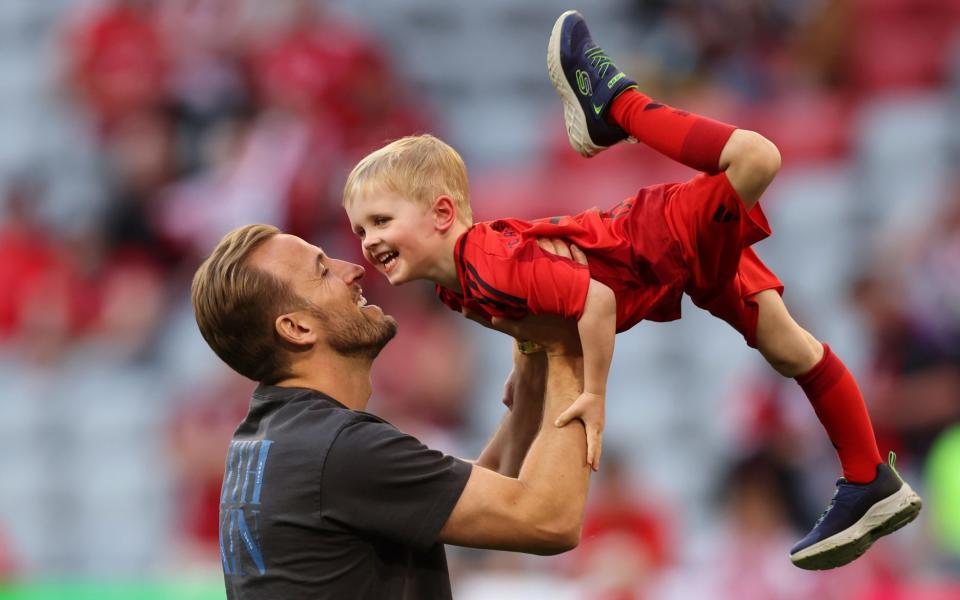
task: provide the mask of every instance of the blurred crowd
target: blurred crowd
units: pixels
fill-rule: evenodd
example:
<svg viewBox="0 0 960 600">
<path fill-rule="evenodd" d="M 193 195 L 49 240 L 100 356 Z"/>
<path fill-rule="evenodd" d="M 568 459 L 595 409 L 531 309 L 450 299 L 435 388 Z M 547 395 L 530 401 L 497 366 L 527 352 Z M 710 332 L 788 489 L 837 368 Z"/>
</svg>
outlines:
<svg viewBox="0 0 960 600">
<path fill-rule="evenodd" d="M 605 461 L 594 482 L 581 547 L 553 560 L 465 550 L 451 552 L 455 596 L 468 599 L 545 597 L 620 600 L 692 598 L 887 600 L 960 597 L 960 177 L 957 171 L 960 128 L 950 116 L 960 105 L 960 0 L 612 0 L 581 8 L 601 41 L 605 23 L 626 30 L 618 62 L 651 96 L 762 133 L 780 146 L 785 170 L 764 201 L 780 246 L 760 246 L 787 284 L 787 304 L 850 352 L 883 450 L 890 449 L 927 504 L 919 521 L 842 571 L 810 574 L 791 567 L 785 553 L 825 507 L 837 468 L 829 443 L 795 385 L 742 358 L 721 379 L 707 352 L 724 357 L 740 340 L 693 323 L 654 333 L 654 345 L 621 343 L 616 365 L 663 361 L 677 382 L 639 382 L 628 372 L 623 386 L 674 386 L 680 379 L 699 381 L 700 400 L 672 397 L 658 407 L 610 407 L 611 420 L 642 422 L 650 409 L 689 427 L 644 460 L 637 437 L 612 424 Z M 187 295 L 193 270 L 222 234 L 240 224 L 268 221 L 318 244 L 334 256 L 362 262 L 339 203 L 343 180 L 355 161 L 381 143 L 409 133 L 450 131 L 441 100 L 421 92 L 385 36 L 386 18 L 363 18 L 376 3 L 228 0 L 98 0 L 60 4 L 40 29 L 53 53 L 46 93 L 68 124 L 58 142 L 80 157 L 70 165 L 0 157 L 0 362 L 5 420 L 0 426 L 0 579 L 25 580 L 63 576 L 146 577 L 191 572 L 218 573 L 217 506 L 227 440 L 244 413 L 252 384 L 219 365 L 195 331 Z M 440 306 L 427 287 L 391 288 L 369 275 L 364 294 L 399 319 L 402 333 L 377 364 L 373 411 L 432 445 L 469 455 L 493 429 L 509 344 L 479 334 Z M 585 162 L 568 148 L 557 103 L 545 97 L 534 152 L 523 163 L 489 161 L 470 175 L 477 217 L 540 217 L 615 203 L 641 186 L 693 174 L 642 147 L 624 147 Z M 541 22 L 527 34 L 544 41 L 559 8 L 543 1 Z M 429 27 L 430 2 L 405 0 Z M 471 156 L 470 138 L 448 140 Z M 689 439 L 720 428 L 715 438 Z M 653 460 L 670 466 L 655 474 Z"/>
</svg>

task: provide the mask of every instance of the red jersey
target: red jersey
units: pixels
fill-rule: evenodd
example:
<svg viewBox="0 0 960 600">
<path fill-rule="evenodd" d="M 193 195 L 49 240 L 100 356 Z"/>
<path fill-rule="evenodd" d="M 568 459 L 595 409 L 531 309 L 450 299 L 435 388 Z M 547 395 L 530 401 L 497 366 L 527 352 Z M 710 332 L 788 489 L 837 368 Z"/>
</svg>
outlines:
<svg viewBox="0 0 960 600">
<path fill-rule="evenodd" d="M 680 317 L 680 302 L 689 273 L 684 264 L 680 246 L 671 232 L 664 215 L 664 207 L 669 191 L 676 183 L 643 188 L 638 194 L 605 211 L 594 208 L 574 216 L 553 217 L 529 221 L 509 218 L 477 223 L 460 237 L 455 248 L 455 259 L 462 295 L 437 285 L 438 297 L 452 309 L 458 311 L 464 306 L 487 317 L 519 318 L 527 314 L 551 314 L 577 319 L 582 316 L 590 279 L 595 279 L 611 288 L 617 298 L 617 333 L 628 329 L 641 320 L 670 321 Z M 539 237 L 563 239 L 582 248 L 588 259 L 588 267 L 544 251 L 536 244 Z"/>
</svg>

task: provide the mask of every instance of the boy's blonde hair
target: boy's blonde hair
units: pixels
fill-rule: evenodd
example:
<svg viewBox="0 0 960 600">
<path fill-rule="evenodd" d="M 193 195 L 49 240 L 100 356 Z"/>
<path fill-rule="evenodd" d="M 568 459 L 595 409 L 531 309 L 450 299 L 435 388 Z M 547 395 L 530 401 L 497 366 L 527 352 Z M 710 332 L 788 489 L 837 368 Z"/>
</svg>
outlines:
<svg viewBox="0 0 960 600">
<path fill-rule="evenodd" d="M 469 202 L 468 181 L 465 164 L 459 154 L 450 145 L 431 135 L 426 134 L 398 139 L 367 155 L 353 168 L 346 181 L 343 197 L 343 205 L 348 207 L 366 188 L 375 187 L 396 193 L 428 209 L 439 195 L 448 195 L 456 206 L 459 220 L 468 225 L 472 224 L 472 210 Z"/>
</svg>

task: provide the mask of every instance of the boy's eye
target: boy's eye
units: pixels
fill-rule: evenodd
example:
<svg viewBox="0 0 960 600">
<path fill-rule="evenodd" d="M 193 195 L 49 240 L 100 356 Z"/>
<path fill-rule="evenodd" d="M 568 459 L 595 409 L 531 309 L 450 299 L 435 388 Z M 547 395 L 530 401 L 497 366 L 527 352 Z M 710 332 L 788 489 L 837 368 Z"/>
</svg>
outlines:
<svg viewBox="0 0 960 600">
<path fill-rule="evenodd" d="M 379 216 L 378 216 L 373 218 L 373 224 L 378 226 L 384 224 L 389 221 L 389 217 Z"/>
</svg>

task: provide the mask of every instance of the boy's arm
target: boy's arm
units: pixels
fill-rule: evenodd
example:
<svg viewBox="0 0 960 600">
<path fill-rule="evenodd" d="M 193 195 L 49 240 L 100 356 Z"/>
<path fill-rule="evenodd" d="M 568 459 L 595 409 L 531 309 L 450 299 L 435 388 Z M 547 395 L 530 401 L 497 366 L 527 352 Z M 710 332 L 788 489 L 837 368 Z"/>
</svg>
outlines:
<svg viewBox="0 0 960 600">
<path fill-rule="evenodd" d="M 583 350 L 584 364 L 584 393 L 605 396 L 607 376 L 611 363 L 614 349 L 616 328 L 616 301 L 613 291 L 607 286 L 591 278 L 583 313 L 577 324 Z"/>
<path fill-rule="evenodd" d="M 557 419 L 556 425 L 561 427 L 577 417 L 584 422 L 587 436 L 587 462 L 596 471 L 599 467 L 599 461 L 602 448 L 602 433 L 604 426 L 604 409 L 606 382 L 614 351 L 616 328 L 616 301 L 613 291 L 607 286 L 591 278 L 582 316 L 578 322 L 578 330 L 583 351 L 584 369 L 584 389 L 574 404 Z"/>
</svg>

